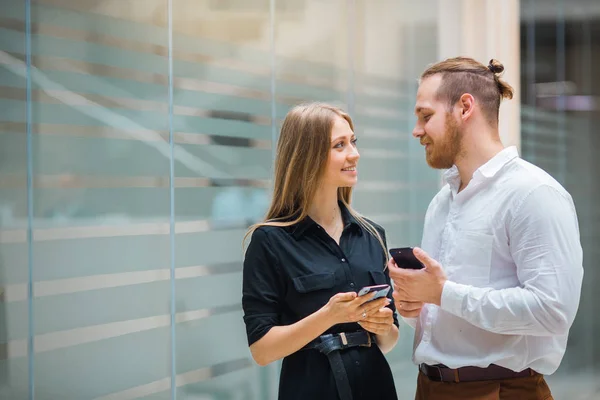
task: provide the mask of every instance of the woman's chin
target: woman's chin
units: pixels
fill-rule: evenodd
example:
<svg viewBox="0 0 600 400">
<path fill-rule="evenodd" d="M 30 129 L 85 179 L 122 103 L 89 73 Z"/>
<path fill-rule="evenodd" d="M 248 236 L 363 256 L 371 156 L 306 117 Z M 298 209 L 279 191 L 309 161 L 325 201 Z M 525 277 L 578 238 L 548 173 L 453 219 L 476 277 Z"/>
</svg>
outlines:
<svg viewBox="0 0 600 400">
<path fill-rule="evenodd" d="M 344 180 L 346 181 L 342 183 L 338 186 L 341 187 L 353 187 L 357 184 L 358 180 L 359 179 L 355 178 L 351 180 Z"/>
</svg>

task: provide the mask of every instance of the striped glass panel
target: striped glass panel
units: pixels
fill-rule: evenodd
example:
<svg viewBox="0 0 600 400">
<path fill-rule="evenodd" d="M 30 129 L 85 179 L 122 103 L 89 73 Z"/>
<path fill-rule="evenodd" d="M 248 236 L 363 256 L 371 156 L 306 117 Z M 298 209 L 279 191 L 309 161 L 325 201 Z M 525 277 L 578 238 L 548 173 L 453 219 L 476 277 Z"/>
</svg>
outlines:
<svg viewBox="0 0 600 400">
<path fill-rule="evenodd" d="M 26 241 L 27 215 L 27 150 L 26 121 L 26 104 L 25 100 L 27 71 L 25 63 L 26 39 L 24 27 L 25 13 L 25 2 L 8 1 L 0 3 L 0 398 L 20 400 L 29 398 L 29 377 L 28 354 L 29 318 L 27 288 L 29 279 L 28 266 L 28 247 Z M 17 101 L 10 98 L 7 88 L 14 88 L 22 97 Z M 21 21 L 15 30 L 14 19 Z"/>
</svg>

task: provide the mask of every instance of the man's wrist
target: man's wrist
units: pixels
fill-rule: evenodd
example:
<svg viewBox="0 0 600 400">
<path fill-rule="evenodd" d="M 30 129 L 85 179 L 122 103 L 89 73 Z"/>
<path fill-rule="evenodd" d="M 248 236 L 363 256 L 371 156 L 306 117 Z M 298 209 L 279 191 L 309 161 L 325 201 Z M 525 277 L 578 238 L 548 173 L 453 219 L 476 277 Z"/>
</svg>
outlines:
<svg viewBox="0 0 600 400">
<path fill-rule="evenodd" d="M 432 304 L 434 304 L 438 306 L 441 306 L 443 291 L 444 291 L 444 287 L 447 281 L 447 278 L 442 278 L 444 279 L 440 279 L 439 283 L 438 283 L 436 292 Z"/>
</svg>

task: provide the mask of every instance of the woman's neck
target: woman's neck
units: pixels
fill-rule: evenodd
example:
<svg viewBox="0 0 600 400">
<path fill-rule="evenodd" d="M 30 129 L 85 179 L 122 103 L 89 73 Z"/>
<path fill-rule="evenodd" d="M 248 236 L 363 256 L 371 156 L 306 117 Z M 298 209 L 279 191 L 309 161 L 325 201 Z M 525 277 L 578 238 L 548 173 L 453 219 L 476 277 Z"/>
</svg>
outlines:
<svg viewBox="0 0 600 400">
<path fill-rule="evenodd" d="M 340 220 L 341 220 L 341 213 L 338 202 L 338 197 L 337 188 L 334 190 L 327 190 L 321 189 L 315 194 L 308 211 L 308 215 L 318 224 L 325 227 L 330 227 Z"/>
</svg>

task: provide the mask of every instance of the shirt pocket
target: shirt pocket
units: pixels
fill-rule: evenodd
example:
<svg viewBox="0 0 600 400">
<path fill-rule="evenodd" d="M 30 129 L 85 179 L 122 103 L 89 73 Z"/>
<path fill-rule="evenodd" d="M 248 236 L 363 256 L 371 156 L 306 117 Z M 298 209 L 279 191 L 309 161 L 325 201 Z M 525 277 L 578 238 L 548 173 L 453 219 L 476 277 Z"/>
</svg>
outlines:
<svg viewBox="0 0 600 400">
<path fill-rule="evenodd" d="M 316 274 L 311 274 L 297 277 L 293 279 L 293 285 L 297 292 L 304 294 L 320 290 L 329 289 L 333 288 L 335 284 L 335 278 L 334 273 L 314 273 Z"/>
<path fill-rule="evenodd" d="M 454 254 L 452 266 L 447 269 L 448 278 L 457 283 L 466 284 L 476 286 L 485 286 L 489 284 L 492 255 L 493 241 L 493 235 L 475 231 L 461 231 L 456 241 L 453 252 Z"/>
<path fill-rule="evenodd" d="M 335 285 L 336 281 L 334 273 L 315 273 L 292 278 L 292 289 L 288 294 L 287 300 L 288 306 L 297 319 L 301 319 L 313 313 L 328 303 L 331 297 L 336 294 Z"/>
</svg>

